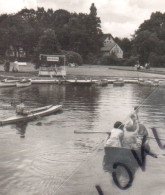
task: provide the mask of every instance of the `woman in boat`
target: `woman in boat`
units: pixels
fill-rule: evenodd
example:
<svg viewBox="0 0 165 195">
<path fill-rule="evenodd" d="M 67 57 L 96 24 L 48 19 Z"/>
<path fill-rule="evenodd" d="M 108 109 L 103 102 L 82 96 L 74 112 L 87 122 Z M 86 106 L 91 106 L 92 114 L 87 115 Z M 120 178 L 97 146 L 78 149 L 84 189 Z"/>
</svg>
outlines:
<svg viewBox="0 0 165 195">
<path fill-rule="evenodd" d="M 107 140 L 105 146 L 108 147 L 106 146 L 111 147 L 122 147 L 122 141 L 124 134 L 123 129 L 123 125 L 120 121 L 116 121 L 118 122 L 115 122 L 114 127 L 111 131 L 110 134 L 110 136 Z"/>
</svg>

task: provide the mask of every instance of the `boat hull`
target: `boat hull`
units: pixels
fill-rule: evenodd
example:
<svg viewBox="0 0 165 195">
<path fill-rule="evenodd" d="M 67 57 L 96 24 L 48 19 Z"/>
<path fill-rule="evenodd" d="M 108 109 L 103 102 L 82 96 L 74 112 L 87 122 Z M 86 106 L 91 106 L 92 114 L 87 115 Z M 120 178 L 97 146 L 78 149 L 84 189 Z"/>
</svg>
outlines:
<svg viewBox="0 0 165 195">
<path fill-rule="evenodd" d="M 22 82 L 18 82 L 16 83 L 16 87 L 20 88 L 21 87 L 27 87 L 31 85 L 31 81 L 23 83 Z"/>
<path fill-rule="evenodd" d="M 16 86 L 16 82 L 0 82 L 0 87 L 15 87 Z"/>
</svg>

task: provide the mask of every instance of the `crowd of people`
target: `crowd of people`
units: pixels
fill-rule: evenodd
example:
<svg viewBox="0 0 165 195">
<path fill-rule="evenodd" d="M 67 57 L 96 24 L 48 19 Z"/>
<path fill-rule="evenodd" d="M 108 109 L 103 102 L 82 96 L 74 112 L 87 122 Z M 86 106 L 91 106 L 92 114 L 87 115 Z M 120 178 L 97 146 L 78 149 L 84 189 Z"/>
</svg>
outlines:
<svg viewBox="0 0 165 195">
<path fill-rule="evenodd" d="M 131 114 L 129 118 L 125 124 L 123 124 L 119 121 L 118 121 L 114 124 L 114 128 L 112 129 L 110 133 L 110 137 L 107 140 L 105 146 L 116 147 L 122 147 L 131 149 L 135 149 L 135 150 L 140 148 L 142 144 L 143 137 L 146 136 L 146 137 L 148 136 L 148 132 L 146 128 L 143 124 L 140 124 L 137 112 L 136 110 L 135 112 Z M 146 147 L 148 145 L 148 141 L 146 141 L 145 143 Z"/>
</svg>

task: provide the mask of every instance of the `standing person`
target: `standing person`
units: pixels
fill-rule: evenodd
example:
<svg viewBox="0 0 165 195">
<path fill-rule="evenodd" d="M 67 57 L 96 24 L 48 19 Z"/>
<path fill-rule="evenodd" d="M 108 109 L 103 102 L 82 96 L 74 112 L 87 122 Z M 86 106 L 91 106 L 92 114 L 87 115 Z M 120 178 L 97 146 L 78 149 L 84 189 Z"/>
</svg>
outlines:
<svg viewBox="0 0 165 195">
<path fill-rule="evenodd" d="M 8 59 L 5 61 L 4 68 L 5 73 L 6 72 L 9 72 L 10 68 L 10 63 Z"/>
<path fill-rule="evenodd" d="M 19 65 L 17 60 L 15 60 L 14 63 L 12 71 L 15 72 L 19 72 Z"/>
<path fill-rule="evenodd" d="M 114 127 L 111 131 L 110 134 L 110 136 L 106 142 L 105 146 L 116 147 L 121 147 L 123 146 L 122 142 L 124 134 L 123 129 L 123 125 L 120 121 L 116 121 L 118 122 L 115 122 Z"/>
</svg>

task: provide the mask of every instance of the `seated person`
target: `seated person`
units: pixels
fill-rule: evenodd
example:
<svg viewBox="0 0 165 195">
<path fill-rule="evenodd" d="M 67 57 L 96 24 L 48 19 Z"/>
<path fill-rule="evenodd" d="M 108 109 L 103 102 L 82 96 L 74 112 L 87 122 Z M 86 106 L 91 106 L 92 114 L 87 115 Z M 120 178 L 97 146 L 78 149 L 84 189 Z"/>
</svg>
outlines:
<svg viewBox="0 0 165 195">
<path fill-rule="evenodd" d="M 137 149 L 138 145 L 137 147 L 137 137 L 139 129 L 139 125 L 138 116 L 137 118 L 136 114 L 131 114 L 130 118 L 126 123 L 124 127 L 124 131 L 123 146 L 127 148 L 133 149 Z"/>
<path fill-rule="evenodd" d="M 110 136 L 106 142 L 105 146 L 116 147 L 122 147 L 122 140 L 124 135 L 123 128 L 123 124 L 121 122 L 117 121 L 114 125 L 114 127 L 112 130 L 111 129 Z"/>
<path fill-rule="evenodd" d="M 21 104 L 17 105 L 16 106 L 16 113 L 20 115 L 24 115 L 24 109 L 25 107 L 22 101 Z"/>
</svg>

